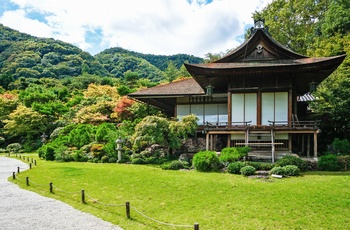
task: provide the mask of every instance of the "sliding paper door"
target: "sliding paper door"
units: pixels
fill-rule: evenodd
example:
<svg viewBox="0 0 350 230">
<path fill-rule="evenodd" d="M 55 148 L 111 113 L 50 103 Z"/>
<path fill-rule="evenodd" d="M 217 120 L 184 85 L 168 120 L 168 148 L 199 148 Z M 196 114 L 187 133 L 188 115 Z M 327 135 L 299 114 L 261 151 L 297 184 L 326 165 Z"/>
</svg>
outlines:
<svg viewBox="0 0 350 230">
<path fill-rule="evenodd" d="M 269 92 L 267 93 L 262 93 L 262 101 L 261 105 L 262 111 L 261 117 L 262 115 L 262 125 L 267 125 L 270 123 L 267 121 L 283 121 L 287 122 L 288 120 L 288 92 Z"/>
<path fill-rule="evenodd" d="M 255 93 L 238 93 L 236 94 L 232 94 L 232 122 L 235 123 L 242 124 L 242 122 L 246 122 L 251 121 L 251 125 L 256 125 L 257 121 L 257 94 Z"/>
</svg>

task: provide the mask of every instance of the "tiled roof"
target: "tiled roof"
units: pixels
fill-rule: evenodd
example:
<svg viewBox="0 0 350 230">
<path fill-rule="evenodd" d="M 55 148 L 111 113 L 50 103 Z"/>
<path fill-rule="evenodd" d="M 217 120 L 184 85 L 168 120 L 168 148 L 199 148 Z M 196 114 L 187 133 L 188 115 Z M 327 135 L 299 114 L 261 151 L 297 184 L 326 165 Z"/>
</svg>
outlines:
<svg viewBox="0 0 350 230">
<path fill-rule="evenodd" d="M 246 62 L 216 63 L 212 63 L 192 64 L 188 64 L 188 66 L 193 66 L 198 68 L 209 69 L 235 69 L 252 68 L 256 68 L 263 67 L 261 68 L 278 67 L 298 66 L 301 65 L 308 65 L 312 64 L 325 62 L 334 60 L 339 58 L 344 59 L 345 55 L 339 55 L 341 56 L 329 57 L 310 58 L 294 59 L 276 60 L 272 61 L 250 62 Z"/>
<path fill-rule="evenodd" d="M 171 96 L 192 95 L 200 95 L 205 94 L 204 90 L 200 87 L 198 83 L 192 78 L 189 78 L 181 80 L 165 84 L 158 85 L 154 87 L 145 89 L 130 94 L 127 96 L 134 98 L 143 97 L 154 96 L 158 96 L 162 97 L 167 96 Z"/>
</svg>

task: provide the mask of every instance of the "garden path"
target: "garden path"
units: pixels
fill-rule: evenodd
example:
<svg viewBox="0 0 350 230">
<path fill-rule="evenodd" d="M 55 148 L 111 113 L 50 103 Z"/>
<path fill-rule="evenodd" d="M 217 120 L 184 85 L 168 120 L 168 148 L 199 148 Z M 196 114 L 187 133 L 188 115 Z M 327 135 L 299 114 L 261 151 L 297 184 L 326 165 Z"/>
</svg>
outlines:
<svg viewBox="0 0 350 230">
<path fill-rule="evenodd" d="M 5 230 L 22 230 L 26 229 L 45 230 L 49 229 L 52 230 L 60 229 L 75 230 L 92 230 L 96 229 L 101 230 L 122 230 L 121 228 L 90 214 L 77 210 L 63 202 L 42 196 L 30 191 L 19 188 L 16 184 L 9 182 L 8 179 L 19 166 L 22 172 L 25 168 L 29 168 L 27 164 L 15 159 L 0 156 L 0 229 Z"/>
</svg>

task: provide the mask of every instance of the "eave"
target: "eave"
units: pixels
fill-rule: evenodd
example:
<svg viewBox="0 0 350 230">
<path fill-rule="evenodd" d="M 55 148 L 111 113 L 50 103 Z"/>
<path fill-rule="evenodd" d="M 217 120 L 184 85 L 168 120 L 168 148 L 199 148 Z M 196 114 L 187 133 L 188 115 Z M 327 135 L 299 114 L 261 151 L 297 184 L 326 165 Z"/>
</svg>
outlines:
<svg viewBox="0 0 350 230">
<path fill-rule="evenodd" d="M 215 87 L 221 87 L 229 81 L 234 81 L 236 77 L 252 77 L 268 75 L 275 75 L 284 78 L 287 76 L 291 76 L 299 80 L 299 78 L 308 83 L 312 81 L 316 81 L 319 83 L 331 74 L 342 62 L 347 55 L 339 55 L 341 56 L 314 58 L 305 58 L 293 60 L 285 60 L 258 62 L 250 62 L 220 63 L 190 64 L 185 64 L 185 66 L 200 86 L 203 88 L 207 87 L 209 84 Z"/>
</svg>

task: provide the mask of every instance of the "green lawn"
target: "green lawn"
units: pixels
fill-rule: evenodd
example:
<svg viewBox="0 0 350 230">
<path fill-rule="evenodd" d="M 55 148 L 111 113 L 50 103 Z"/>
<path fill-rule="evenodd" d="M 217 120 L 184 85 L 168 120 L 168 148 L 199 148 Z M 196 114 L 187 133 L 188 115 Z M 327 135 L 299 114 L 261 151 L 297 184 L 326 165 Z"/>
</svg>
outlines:
<svg viewBox="0 0 350 230">
<path fill-rule="evenodd" d="M 336 173 L 310 172 L 298 177 L 279 179 L 263 180 L 246 178 L 242 176 L 223 173 L 202 173 L 194 171 L 165 171 L 157 167 L 125 164 L 103 164 L 70 162 L 70 163 L 47 162 L 37 159 L 37 166 L 18 175 L 22 180 L 13 180 L 23 188 L 31 190 L 46 196 L 61 200 L 79 209 L 93 214 L 103 219 L 118 225 L 125 229 L 180 229 L 153 222 L 131 209 L 131 219 L 126 219 L 125 206 L 107 206 L 97 203 L 116 204 L 124 204 L 128 200 L 132 206 L 149 217 L 168 223 L 193 226 L 197 221 L 202 229 L 348 229 L 350 225 L 350 172 Z M 87 192 L 86 204 L 81 204 L 81 192 L 82 188 Z M 66 192 L 54 189 L 54 194 L 49 193 L 49 182 Z M 40 186 L 32 184 L 27 187 L 24 179 L 28 176 L 30 181 L 45 186 Z M 98 200 L 94 201 L 89 196 Z"/>
</svg>

